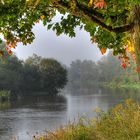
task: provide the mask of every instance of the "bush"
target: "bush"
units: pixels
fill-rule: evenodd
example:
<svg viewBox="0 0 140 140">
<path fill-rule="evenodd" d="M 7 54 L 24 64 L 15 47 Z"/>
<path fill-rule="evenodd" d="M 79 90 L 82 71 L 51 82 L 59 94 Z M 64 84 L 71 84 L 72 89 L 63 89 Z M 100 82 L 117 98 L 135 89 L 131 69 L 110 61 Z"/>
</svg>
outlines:
<svg viewBox="0 0 140 140">
<path fill-rule="evenodd" d="M 11 95 L 11 92 L 6 90 L 1 90 L 0 93 L 0 101 L 9 100 Z"/>
</svg>

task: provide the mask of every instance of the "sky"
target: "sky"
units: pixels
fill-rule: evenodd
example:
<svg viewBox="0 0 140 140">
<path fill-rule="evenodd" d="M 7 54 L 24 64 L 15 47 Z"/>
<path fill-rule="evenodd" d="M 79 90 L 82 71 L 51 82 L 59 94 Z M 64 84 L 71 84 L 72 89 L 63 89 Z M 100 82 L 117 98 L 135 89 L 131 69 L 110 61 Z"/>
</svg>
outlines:
<svg viewBox="0 0 140 140">
<path fill-rule="evenodd" d="M 71 62 L 78 59 L 83 60 L 89 60 L 98 61 L 102 56 L 97 45 L 91 43 L 89 34 L 86 31 L 82 30 L 76 29 L 76 36 L 75 38 L 71 38 L 65 35 L 64 34 L 60 36 L 56 36 L 55 32 L 50 30 L 48 32 L 47 27 L 43 26 L 42 22 L 40 22 L 33 27 L 33 31 L 35 35 L 35 39 L 32 44 L 25 46 L 24 46 L 20 43 L 14 51 L 18 58 L 26 60 L 24 59 L 26 59 L 34 53 L 40 56 L 47 58 L 52 58 L 56 59 L 62 63 L 66 65 L 70 65 Z M 54 20 L 58 21 L 60 17 L 60 15 L 57 15 L 57 16 Z"/>
</svg>

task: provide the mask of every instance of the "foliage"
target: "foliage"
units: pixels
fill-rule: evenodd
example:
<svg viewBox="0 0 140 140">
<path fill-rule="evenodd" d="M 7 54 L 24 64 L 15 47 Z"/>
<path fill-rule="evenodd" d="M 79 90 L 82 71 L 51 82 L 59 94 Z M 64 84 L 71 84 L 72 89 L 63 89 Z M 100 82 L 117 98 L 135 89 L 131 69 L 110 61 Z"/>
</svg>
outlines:
<svg viewBox="0 0 140 140">
<path fill-rule="evenodd" d="M 1 102 L 0 103 L 0 109 L 2 110 L 6 109 L 10 109 L 11 105 L 9 99 L 7 99 Z"/>
<path fill-rule="evenodd" d="M 117 83 L 113 81 L 113 82 L 108 83 L 104 83 L 103 86 L 109 88 L 107 87 L 115 89 L 115 88 L 119 89 L 117 88 L 122 89 L 135 89 L 139 90 L 140 88 L 140 87 L 139 83 L 130 82 L 124 83 Z"/>
<path fill-rule="evenodd" d="M 2 90 L 0 92 L 0 96 L 1 98 L 6 97 L 10 97 L 10 91 Z"/>
<path fill-rule="evenodd" d="M 89 120 L 84 118 L 81 118 L 78 123 L 74 123 L 70 124 L 66 127 L 60 128 L 54 132 L 49 132 L 37 138 L 38 137 L 33 138 L 36 140 L 82 140 L 125 140 L 123 139 L 132 140 L 139 140 L 140 136 L 140 117 L 139 104 L 136 103 L 129 99 L 127 100 L 126 100 L 125 104 L 120 104 L 115 107 L 106 113 L 97 108 L 95 111 L 98 113 L 97 117 Z"/>
<path fill-rule="evenodd" d="M 113 87 L 129 87 L 129 85 L 131 89 L 131 87 L 137 87 L 135 85 L 136 83 L 138 88 L 138 78 L 136 70 L 135 65 L 133 65 L 125 70 L 121 68 L 120 64 L 117 59 L 117 58 L 112 55 L 112 52 L 111 52 L 106 56 L 104 56 L 101 60 L 96 63 L 90 60 L 86 60 L 82 61 L 78 60 L 77 61 L 73 61 L 68 69 L 68 77 L 69 81 L 68 83 L 68 87 L 79 88 L 83 87 L 86 88 L 90 88 L 94 86 L 101 85 L 109 86 L 113 85 Z"/>
<path fill-rule="evenodd" d="M 11 92 L 6 90 L 1 90 L 0 93 L 0 101 L 2 101 L 9 100 L 11 96 Z"/>
<path fill-rule="evenodd" d="M 8 47 L 7 48 L 8 52 L 11 53 L 11 48 L 15 48 L 15 47 L 18 42 L 22 42 L 24 44 L 31 43 L 35 37 L 32 31 L 32 27 L 41 20 L 43 24 L 48 26 L 48 30 L 49 29 L 56 31 L 57 36 L 63 33 L 67 34 L 71 37 L 75 37 L 75 30 L 74 32 L 75 27 L 80 26 L 78 27 L 83 28 L 88 32 L 89 32 L 91 36 L 91 40 L 94 42 L 98 42 L 99 48 L 104 50 L 108 48 L 114 50 L 114 55 L 121 54 L 126 55 L 126 49 L 123 47 L 127 45 L 127 40 L 130 40 L 131 37 L 128 32 L 132 30 L 135 23 L 135 18 L 133 13 L 134 9 L 140 5 L 140 0 L 117 0 L 119 1 L 111 0 L 53 0 L 14 0 L 16 1 L 10 0 L 2 0 L 0 6 L 0 12 L 1 10 L 0 19 L 1 17 L 0 25 L 0 31 L 4 36 L 7 42 Z M 61 21 L 53 23 L 52 20 L 58 10 L 63 15 L 67 14 L 67 16 L 62 16 Z"/>
<path fill-rule="evenodd" d="M 0 85 L 0 89 L 9 90 L 13 92 L 19 92 L 17 93 L 24 91 L 44 91 L 50 94 L 55 94 L 61 89 L 64 87 L 67 81 L 67 72 L 66 70 L 60 63 L 53 59 L 48 59 L 42 58 L 34 54 L 33 56 L 28 58 L 25 62 L 20 60 L 15 56 L 7 57 L 7 59 L 3 60 L 1 58 L 0 63 L 0 80 L 1 78 Z"/>
<path fill-rule="evenodd" d="M 41 81 L 41 88 L 49 90 L 49 92 L 56 92 L 60 89 L 64 88 L 65 85 L 67 81 L 66 74 L 67 76 L 67 72 L 66 69 L 62 67 L 60 63 L 53 59 L 42 59 L 39 66 L 39 69 L 42 75 L 41 78 L 42 76 Z"/>
</svg>

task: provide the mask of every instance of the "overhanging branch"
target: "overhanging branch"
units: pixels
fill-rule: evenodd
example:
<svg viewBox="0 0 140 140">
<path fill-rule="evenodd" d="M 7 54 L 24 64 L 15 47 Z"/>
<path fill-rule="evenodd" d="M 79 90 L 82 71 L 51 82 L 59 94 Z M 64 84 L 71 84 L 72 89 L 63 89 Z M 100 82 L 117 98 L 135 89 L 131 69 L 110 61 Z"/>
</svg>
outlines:
<svg viewBox="0 0 140 140">
<path fill-rule="evenodd" d="M 81 4 L 80 4 L 75 0 L 77 10 L 76 11 L 76 12 L 72 12 L 73 15 L 81 18 L 82 16 L 81 17 L 77 14 L 77 11 L 80 11 L 84 13 L 84 15 L 91 19 L 91 20 L 103 28 L 111 32 L 120 33 L 126 32 L 131 30 L 131 28 L 132 30 L 134 25 L 133 23 L 124 25 L 118 27 L 114 27 L 109 25 L 106 25 L 104 21 L 104 16 L 100 13 L 93 9 L 87 7 Z M 59 1 L 58 4 L 68 9 L 71 8 L 69 4 L 62 1 Z"/>
</svg>

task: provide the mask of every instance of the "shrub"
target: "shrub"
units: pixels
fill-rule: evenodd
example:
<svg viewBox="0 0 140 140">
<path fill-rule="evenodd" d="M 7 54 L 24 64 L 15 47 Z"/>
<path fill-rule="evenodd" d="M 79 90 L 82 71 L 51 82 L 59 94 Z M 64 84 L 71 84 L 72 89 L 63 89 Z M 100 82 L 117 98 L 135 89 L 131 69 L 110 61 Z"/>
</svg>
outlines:
<svg viewBox="0 0 140 140">
<path fill-rule="evenodd" d="M 1 90 L 0 93 L 0 99 L 1 101 L 5 100 L 9 100 L 11 95 L 11 92 L 6 90 Z"/>
</svg>

